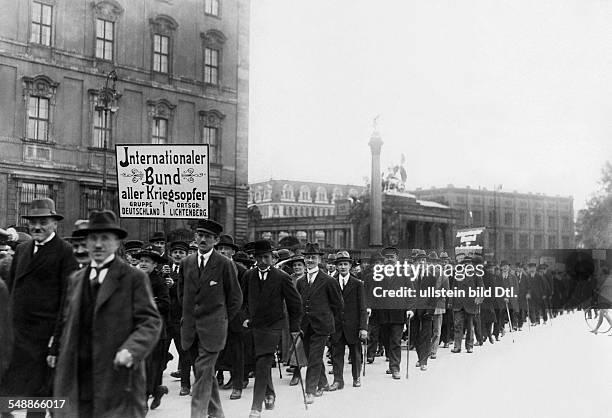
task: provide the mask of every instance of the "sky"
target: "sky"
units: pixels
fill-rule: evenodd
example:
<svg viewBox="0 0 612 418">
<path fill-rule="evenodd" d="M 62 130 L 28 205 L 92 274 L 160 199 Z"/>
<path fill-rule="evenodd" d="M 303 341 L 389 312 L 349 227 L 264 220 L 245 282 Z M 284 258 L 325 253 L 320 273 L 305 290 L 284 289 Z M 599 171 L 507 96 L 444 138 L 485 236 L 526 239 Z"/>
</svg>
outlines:
<svg viewBox="0 0 612 418">
<path fill-rule="evenodd" d="M 574 197 L 574 210 L 582 209 L 590 195 L 596 191 L 604 163 L 612 157 L 612 0 L 251 0 L 249 158 L 249 182 L 282 179 L 363 185 L 370 176 L 370 151 L 368 145 L 374 117 L 380 115 L 378 127 L 384 143 L 381 156 L 381 168 L 400 163 L 401 153 L 406 154 L 407 188 L 454 185 L 492 188 L 500 183 L 505 191 L 531 192 Z"/>
</svg>

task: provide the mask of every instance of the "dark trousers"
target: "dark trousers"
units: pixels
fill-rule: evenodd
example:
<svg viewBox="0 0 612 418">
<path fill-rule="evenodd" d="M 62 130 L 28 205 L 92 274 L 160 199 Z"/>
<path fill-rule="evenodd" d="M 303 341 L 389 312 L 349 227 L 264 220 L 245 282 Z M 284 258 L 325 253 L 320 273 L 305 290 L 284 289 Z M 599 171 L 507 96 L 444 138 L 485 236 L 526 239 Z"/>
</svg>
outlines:
<svg viewBox="0 0 612 418">
<path fill-rule="evenodd" d="M 493 315 L 487 315 L 487 318 L 482 318 L 482 315 L 481 318 L 481 330 L 483 340 L 490 339 L 491 339 L 492 335 L 492 331 L 493 325 L 495 321 L 493 321 Z"/>
<path fill-rule="evenodd" d="M 431 352 L 431 345 L 433 326 L 432 320 L 433 318 L 432 314 L 418 311 L 416 315 L 410 321 L 415 323 L 417 332 L 415 344 L 419 363 L 422 365 L 427 365 L 427 361 Z"/>
<path fill-rule="evenodd" d="M 505 323 L 507 316 L 504 309 L 495 309 L 496 319 L 495 323 L 494 324 L 493 334 L 496 338 L 497 339 L 504 328 Z"/>
<path fill-rule="evenodd" d="M 204 349 L 198 341 L 190 351 L 192 358 L 195 358 L 194 365 L 196 379 L 192 389 L 191 412 L 191 418 L 206 418 L 207 414 L 217 417 L 222 417 L 224 416 L 219 394 L 219 388 L 217 380 L 215 376 L 215 366 L 219 353 L 217 352 L 209 352 Z"/>
<path fill-rule="evenodd" d="M 304 336 L 303 341 L 306 354 L 308 358 L 308 362 L 306 376 L 306 393 L 313 394 L 317 391 L 317 388 L 322 388 L 328 385 L 325 369 L 323 361 L 323 356 L 328 336 L 324 335 L 315 334 L 310 326 L 307 326 L 306 330 L 304 330 Z"/>
<path fill-rule="evenodd" d="M 79 400 L 78 408 L 79 414 L 79 418 L 93 418 L 94 407 L 93 406 L 93 400 Z"/>
<path fill-rule="evenodd" d="M 273 384 L 271 371 L 274 360 L 274 354 L 265 354 L 257 357 L 255 365 L 255 378 L 253 396 L 253 400 L 251 409 L 254 410 L 261 411 L 265 396 L 270 395 L 275 395 Z M 237 379 L 233 374 L 232 378 L 235 380 L 240 380 L 241 385 L 242 383 L 241 378 Z"/>
<path fill-rule="evenodd" d="M 172 341 L 174 341 L 174 344 L 179 356 L 179 366 L 181 383 L 181 387 L 191 387 L 190 378 L 190 371 L 192 367 L 192 360 L 189 352 L 183 350 L 181 344 L 180 325 L 169 325 L 167 329 L 168 333 L 168 338 L 166 341 L 166 352 L 168 352 Z"/>
<path fill-rule="evenodd" d="M 354 380 L 358 378 L 360 373 L 362 360 L 361 351 L 361 345 L 359 342 L 354 344 L 349 344 L 346 339 L 343 331 L 338 341 L 332 343 L 332 361 L 334 376 L 334 381 L 337 382 L 344 383 L 343 374 L 344 365 L 345 347 L 348 346 L 349 350 L 349 357 L 351 362 L 352 376 Z"/>
<path fill-rule="evenodd" d="M 465 341 L 465 346 L 470 349 L 473 348 L 474 329 L 473 322 L 473 314 L 467 313 L 464 309 L 460 310 L 454 310 L 454 349 L 461 349 L 461 342 L 463 337 L 464 331 L 464 321 L 466 321 L 467 333 Z"/>
<path fill-rule="evenodd" d="M 242 385 L 244 378 L 245 371 L 244 342 L 244 335 L 240 332 L 233 332 L 229 331 L 227 342 L 225 349 L 231 363 L 231 376 L 233 387 L 233 389 L 242 390 Z"/>
<path fill-rule="evenodd" d="M 367 354 L 367 358 L 374 359 L 376 354 L 380 336 L 380 325 L 371 322 L 368 326 L 368 335 Z"/>
<path fill-rule="evenodd" d="M 481 325 L 481 316 L 479 312 L 477 312 L 473 317 L 473 327 L 475 336 L 477 341 L 479 345 L 482 345 L 483 339 Z"/>
<path fill-rule="evenodd" d="M 446 345 L 453 341 L 454 337 L 454 321 L 453 317 L 454 317 L 452 309 L 446 309 L 446 312 L 443 314 L 442 321 L 441 339 Z"/>
<path fill-rule="evenodd" d="M 389 368 L 392 372 L 394 371 L 399 372 L 400 368 L 401 356 L 401 339 L 403 331 L 404 324 L 384 324 L 383 326 L 385 329 L 387 337 L 388 335 L 387 342 L 388 349 L 387 353 L 389 360 Z"/>
</svg>

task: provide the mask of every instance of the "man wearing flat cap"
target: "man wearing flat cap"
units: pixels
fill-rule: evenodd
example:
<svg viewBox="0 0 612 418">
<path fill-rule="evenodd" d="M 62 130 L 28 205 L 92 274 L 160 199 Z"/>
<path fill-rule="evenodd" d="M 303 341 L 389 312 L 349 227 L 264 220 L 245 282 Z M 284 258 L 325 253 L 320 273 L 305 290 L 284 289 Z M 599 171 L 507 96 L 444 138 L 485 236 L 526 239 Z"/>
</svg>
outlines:
<svg viewBox="0 0 612 418">
<path fill-rule="evenodd" d="M 183 320 L 181 328 L 182 349 L 190 351 L 194 364 L 196 379 L 192 389 L 191 418 L 204 418 L 208 415 L 215 417 L 224 417 L 220 400 L 218 383 L 215 377 L 215 365 L 218 357 L 226 342 L 229 322 L 239 313 L 242 305 L 242 295 L 235 265 L 231 260 L 217 252 L 214 247 L 218 242 L 223 230 L 222 225 L 212 220 L 202 219 L 198 221 L 195 237 L 198 247 L 198 252 L 189 256 L 182 260 L 178 278 L 183 284 L 182 294 L 178 296 L 182 300 Z"/>
<path fill-rule="evenodd" d="M 338 271 L 337 280 L 340 286 L 344 303 L 344 308 L 335 318 L 335 333 L 331 335 L 332 349 L 332 361 L 334 377 L 334 381 L 330 387 L 330 391 L 343 389 L 344 385 L 343 375 L 345 351 L 348 345 L 354 387 L 361 387 L 360 374 L 362 361 L 360 347 L 360 342 L 367 340 L 367 313 L 365 303 L 364 283 L 349 273 L 353 262 L 347 251 L 339 251 L 335 257 L 335 263 Z"/>
<path fill-rule="evenodd" d="M 73 274 L 70 278 L 62 325 L 53 396 L 67 399 L 63 409 L 54 411 L 54 417 L 145 417 L 145 368 L 144 361 L 158 342 L 162 325 L 160 315 L 155 305 L 149 280 L 144 272 L 132 267 L 116 255 L 121 239 L 126 238 L 127 232 L 118 226 L 115 214 L 110 210 L 94 211 L 90 214 L 88 227 L 77 232 L 81 236 L 85 236 L 88 250 L 91 256 L 90 265 Z"/>
<path fill-rule="evenodd" d="M 28 215 L 21 216 L 28 221 L 29 231 L 33 239 L 18 246 L 14 255 L 7 284 L 10 294 L 10 303 L 12 307 L 14 338 L 12 360 L 0 385 L 0 396 L 43 397 L 52 396 L 52 371 L 47 362 L 50 347 L 53 343 L 52 336 L 56 334 L 69 275 L 78 267 L 71 245 L 57 236 L 57 225 L 64 217 L 55 211 L 55 204 L 53 200 L 46 198 L 31 201 Z M 28 416 L 35 417 L 44 417 L 44 413 L 30 412 Z"/>
<path fill-rule="evenodd" d="M 303 341 L 308 360 L 308 366 L 306 376 L 306 403 L 313 403 L 315 396 L 322 396 L 323 392 L 329 389 L 323 362 L 324 349 L 328 337 L 335 333 L 334 317 L 340 315 L 343 308 L 342 294 L 338 282 L 333 278 L 319 269 L 322 254 L 317 243 L 308 243 L 302 253 L 307 269 L 307 275 L 297 282 L 297 289 L 302 299 L 304 315 L 302 319 L 301 328 L 304 334 Z M 295 373 L 301 373 L 298 369 Z"/>
<path fill-rule="evenodd" d="M 295 341 L 299 333 L 299 326 L 302 315 L 302 304 L 298 292 L 289 275 L 273 266 L 271 245 L 266 239 L 254 242 L 254 254 L 256 261 L 256 267 L 247 271 L 244 278 L 245 283 L 244 292 L 245 304 L 244 302 L 245 318 L 243 326 L 250 328 L 253 336 L 255 355 L 255 381 L 250 418 L 260 418 L 263 403 L 266 409 L 273 409 L 275 404 L 275 393 L 272 381 L 271 370 L 274 359 L 274 353 L 280 341 L 283 327 L 288 319 L 291 336 Z"/>
</svg>

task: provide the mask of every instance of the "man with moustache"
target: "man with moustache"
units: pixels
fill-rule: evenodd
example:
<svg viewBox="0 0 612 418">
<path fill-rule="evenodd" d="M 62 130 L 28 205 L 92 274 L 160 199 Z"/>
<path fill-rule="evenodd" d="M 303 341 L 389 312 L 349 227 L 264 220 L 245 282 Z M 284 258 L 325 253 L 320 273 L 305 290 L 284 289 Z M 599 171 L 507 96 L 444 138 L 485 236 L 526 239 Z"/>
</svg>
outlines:
<svg viewBox="0 0 612 418">
<path fill-rule="evenodd" d="M 329 276 L 334 277 L 336 277 L 338 273 L 337 270 L 335 262 L 336 255 L 332 253 L 331 253 L 327 255 L 325 264 L 326 268 L 326 272 Z"/>
<path fill-rule="evenodd" d="M 198 252 L 189 256 L 182 260 L 179 272 L 179 281 L 183 282 L 182 296 L 178 296 L 183 302 L 183 321 L 181 325 L 182 346 L 184 350 L 189 350 L 194 361 L 196 380 L 192 389 L 191 418 L 203 418 L 207 416 L 220 417 L 224 416 L 220 400 L 218 383 L 215 377 L 215 365 L 220 352 L 226 344 L 228 323 L 240 312 L 242 304 L 242 293 L 238 279 L 235 264 L 229 259 L 214 249 L 224 228 L 218 222 L 207 219 L 200 219 L 197 225 L 195 239 L 198 244 Z"/>
<path fill-rule="evenodd" d="M 134 258 L 133 255 L 141 250 L 144 245 L 144 242 L 140 240 L 129 240 L 124 242 L 123 246 L 124 250 L 124 257 L 127 262 L 132 266 L 137 267 L 139 263 L 138 259 Z"/>
<path fill-rule="evenodd" d="M 308 358 L 308 366 L 306 376 L 306 404 L 314 403 L 314 397 L 322 396 L 323 392 L 329 389 L 323 362 L 323 356 L 326 342 L 328 337 L 335 332 L 334 318 L 340 314 L 343 308 L 343 300 L 339 284 L 330 276 L 319 269 L 319 264 L 324 253 L 319 250 L 318 243 L 308 243 L 302 253 L 307 269 L 306 276 L 297 282 L 297 289 L 302 299 L 304 315 L 302 319 L 301 326 L 305 351 Z M 298 368 L 295 373 L 300 373 Z"/>
<path fill-rule="evenodd" d="M 254 254 L 256 261 L 256 268 L 248 270 L 244 277 L 244 309 L 246 314 L 243 326 L 251 329 L 253 335 L 255 355 L 255 380 L 252 406 L 249 418 L 257 418 L 261 417 L 262 402 L 269 411 L 274 408 L 276 396 L 272 381 L 271 370 L 274 359 L 274 353 L 280 341 L 282 330 L 287 319 L 289 323 L 289 328 L 293 342 L 298 337 L 300 320 L 302 315 L 302 303 L 298 292 L 289 275 L 273 266 L 271 243 L 265 240 L 261 240 L 254 243 Z"/>
<path fill-rule="evenodd" d="M 0 385 L 0 396 L 37 397 L 47 397 L 52 395 L 52 371 L 46 362 L 50 347 L 53 343 L 52 337 L 60 325 L 61 308 L 66 294 L 67 281 L 70 274 L 77 269 L 77 263 L 71 245 L 62 239 L 56 234 L 58 223 L 64 217 L 56 212 L 54 200 L 46 198 L 33 200 L 30 205 L 28 214 L 21 216 L 27 220 L 32 239 L 18 246 L 15 252 L 7 284 L 10 294 L 13 318 L 14 342 L 11 362 Z M 29 411 L 27 417 L 44 417 L 46 413 Z"/>
<path fill-rule="evenodd" d="M 338 273 L 337 278 L 344 302 L 344 307 L 339 316 L 335 316 L 335 333 L 331 336 L 332 348 L 332 360 L 334 380 L 329 390 L 333 391 L 343 389 L 344 385 L 343 373 L 345 350 L 347 345 L 349 349 L 349 356 L 351 363 L 353 382 L 354 387 L 361 387 L 360 374 L 362 361 L 360 340 L 367 340 L 367 315 L 363 282 L 351 275 L 350 271 L 353 261 L 347 251 L 341 251 L 336 254 L 335 261 Z"/>
<path fill-rule="evenodd" d="M 78 269 L 84 268 L 88 265 L 90 260 L 88 251 L 86 245 L 85 238 L 81 236 L 75 235 L 76 231 L 87 228 L 88 224 L 88 220 L 77 220 L 75 223 L 75 230 L 73 230 L 72 235 L 69 237 L 64 238 L 67 242 L 71 243 L 75 257 L 78 263 Z"/>
</svg>

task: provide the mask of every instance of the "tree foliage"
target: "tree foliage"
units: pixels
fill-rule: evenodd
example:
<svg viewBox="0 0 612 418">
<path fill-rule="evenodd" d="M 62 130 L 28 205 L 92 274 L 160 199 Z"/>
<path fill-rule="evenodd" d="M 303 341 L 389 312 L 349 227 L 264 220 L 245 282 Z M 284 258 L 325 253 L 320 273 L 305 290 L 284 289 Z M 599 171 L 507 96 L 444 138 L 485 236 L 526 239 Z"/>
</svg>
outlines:
<svg viewBox="0 0 612 418">
<path fill-rule="evenodd" d="M 581 247 L 586 248 L 612 248 L 612 163 L 607 162 L 602 169 L 602 177 L 600 181 L 600 188 L 595 194 L 587 203 L 586 209 L 580 210 L 578 214 L 577 223 L 578 240 Z"/>
</svg>

